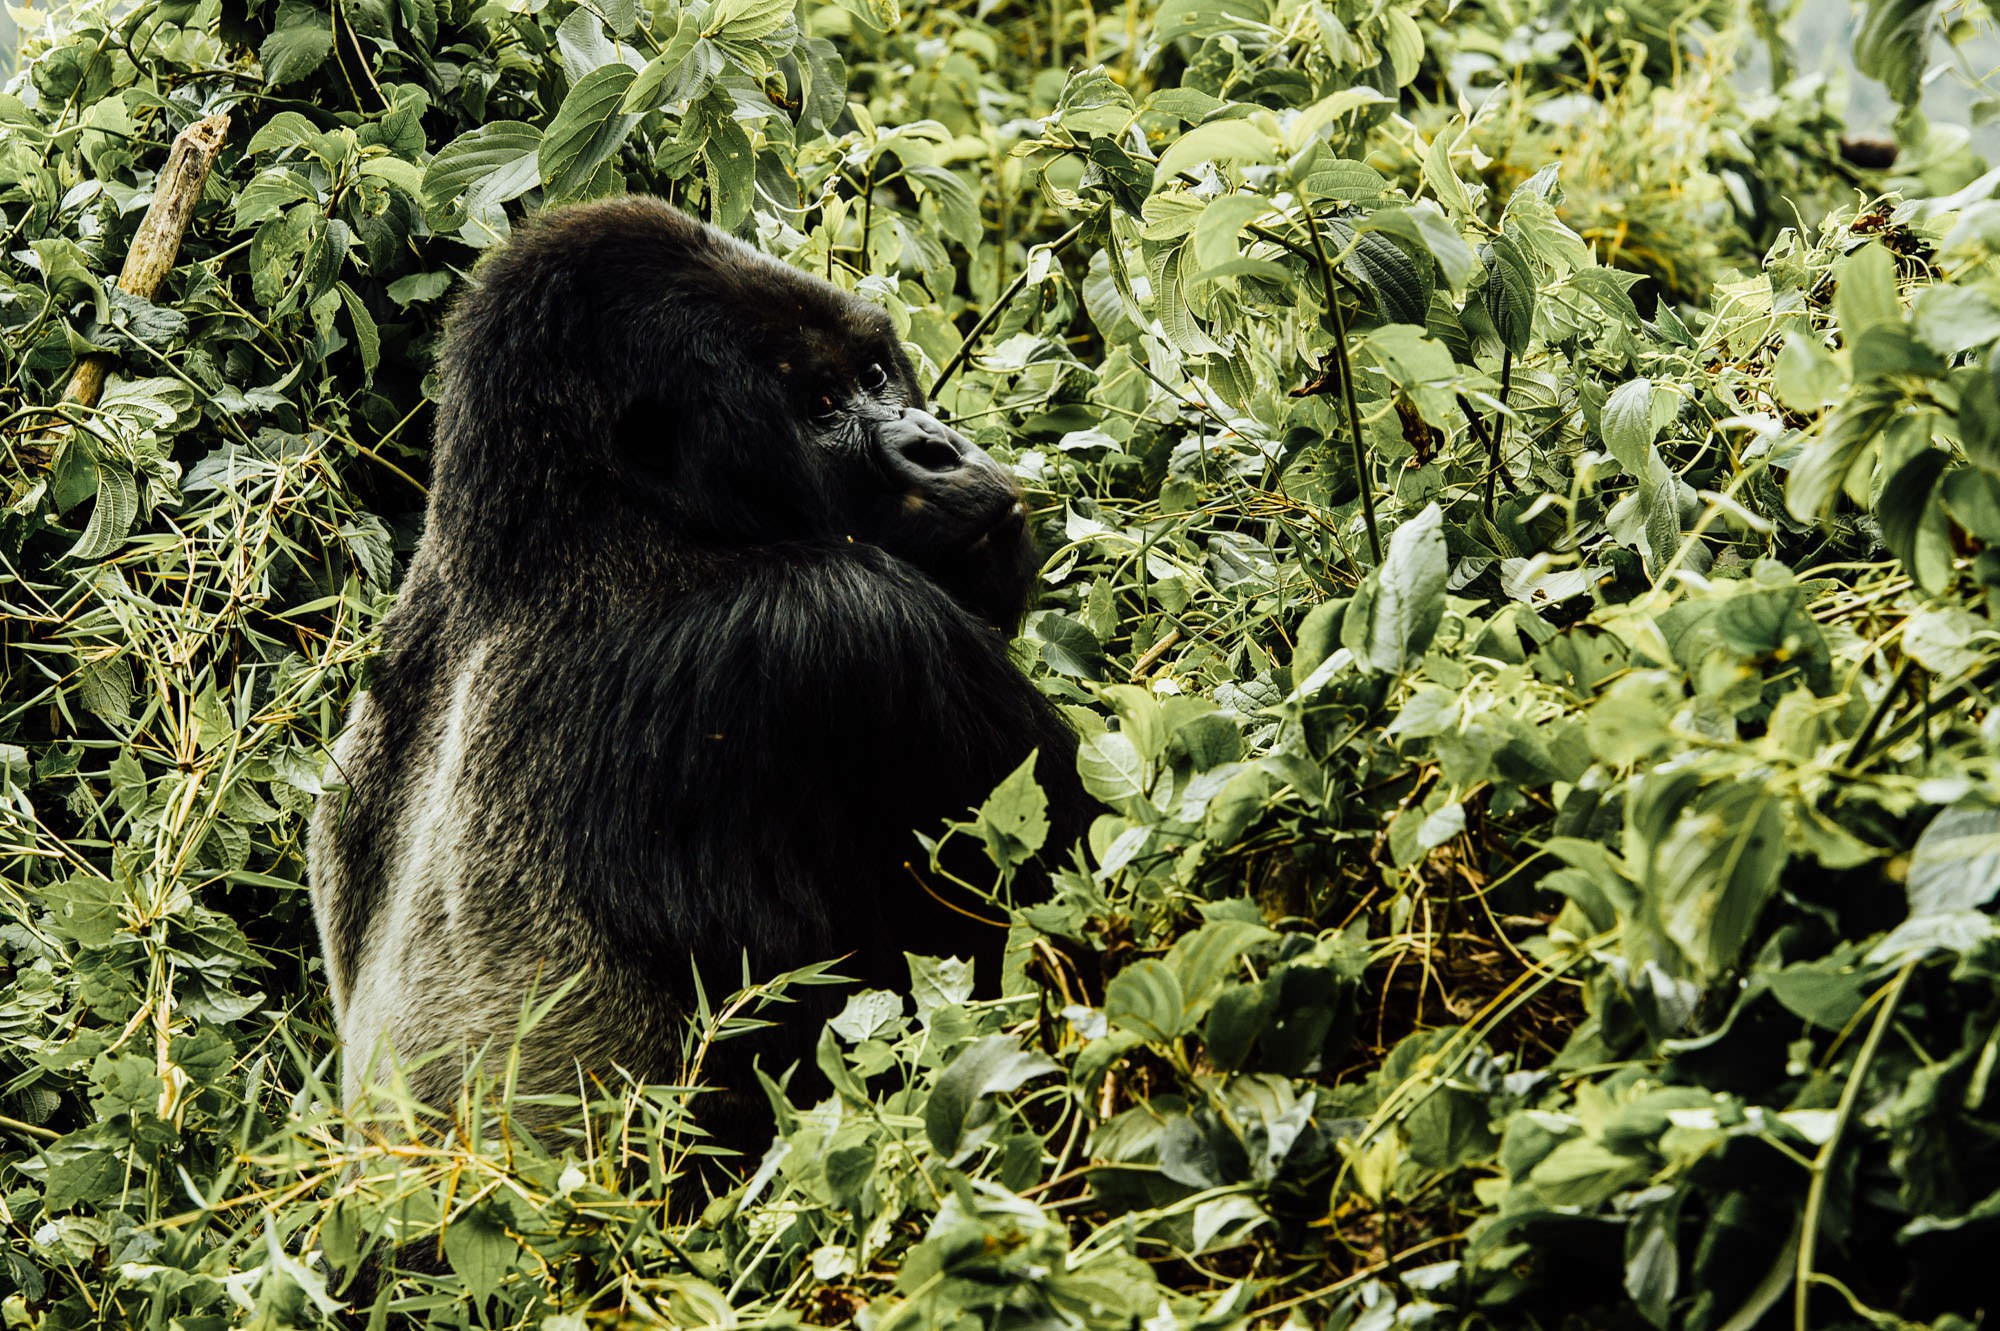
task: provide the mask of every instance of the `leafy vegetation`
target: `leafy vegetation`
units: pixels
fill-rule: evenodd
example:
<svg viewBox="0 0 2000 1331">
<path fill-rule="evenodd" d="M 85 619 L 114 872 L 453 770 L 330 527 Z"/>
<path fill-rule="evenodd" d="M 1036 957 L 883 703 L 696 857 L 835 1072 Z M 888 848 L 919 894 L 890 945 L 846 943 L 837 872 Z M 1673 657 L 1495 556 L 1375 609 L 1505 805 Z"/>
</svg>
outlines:
<svg viewBox="0 0 2000 1331">
<path fill-rule="evenodd" d="M 0 525 L 0 1323 L 11 1327 L 293 1325 L 398 1314 L 442 1326 L 730 1325 L 995 1326 L 1973 1326 L 1993 1299 L 1980 1255 L 2000 1237 L 2000 766 L 2000 201 L 1960 133 L 1906 110 L 1889 174 L 1849 166 L 1815 82 L 1745 98 L 1725 77 L 1742 42 L 1783 43 L 1784 5 L 1413 0 L 953 3 L 898 13 L 896 0 L 144 0 L 62 7 L 29 37 L 0 105 L 0 308 L 7 487 Z M 1021 474 L 1045 520 L 1047 585 L 1020 659 L 1085 730 L 1079 769 L 1105 810 L 1082 849 L 1047 845 L 1039 791 L 1019 774 L 959 828 L 1009 868 L 1037 855 L 1060 870 L 1052 899 L 1009 903 L 1020 956 L 1003 1002 L 974 1002 L 961 964 L 913 957 L 908 993 L 855 992 L 818 1048 L 825 1098 L 773 1078 L 774 1145 L 703 1211 L 684 1180 L 703 1147 L 685 1088 L 632 1087 L 540 1141 L 508 1133 L 505 1050 L 426 1137 L 415 1105 L 362 1124 L 343 1119 L 303 874 L 302 824 L 420 515 L 437 322 L 461 275 L 527 210 L 624 190 L 656 192 L 886 306 L 953 420 Z M 216 110 L 234 126 L 167 286 L 150 302 L 113 284 L 175 132 Z M 1933 29 L 1983 10 L 1867 0 L 1858 59 L 1911 107 Z M 717 996 L 687 1032 L 689 1082 L 714 1041 L 783 1014 L 787 988 L 829 980 L 819 968 Z M 352 1282 L 387 1243 L 448 1256 L 447 1274 Z M 114 357 L 111 387 L 89 408 L 60 398 L 84 354 Z"/>
</svg>

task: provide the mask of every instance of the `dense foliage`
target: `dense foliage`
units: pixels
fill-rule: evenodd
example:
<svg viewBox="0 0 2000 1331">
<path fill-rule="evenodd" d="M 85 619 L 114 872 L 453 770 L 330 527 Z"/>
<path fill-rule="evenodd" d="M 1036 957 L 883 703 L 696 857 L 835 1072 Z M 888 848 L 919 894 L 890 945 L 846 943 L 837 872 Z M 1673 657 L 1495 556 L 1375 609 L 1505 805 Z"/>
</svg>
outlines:
<svg viewBox="0 0 2000 1331">
<path fill-rule="evenodd" d="M 443 1247 L 450 1273 L 385 1283 L 356 1309 L 453 1325 L 1272 1326 L 1971 1326 L 1993 1300 L 1981 1254 L 2000 1238 L 2000 709 L 2000 203 L 1960 132 L 1906 111 L 1889 173 L 1849 165 L 1816 81 L 1746 98 L 1725 77 L 1744 42 L 1782 47 L 1785 10 L 1653 0 L 1204 0 L 951 3 L 901 14 L 892 0 L 147 0 L 63 7 L 29 38 L 0 103 L 0 407 L 7 439 L 0 532 L 0 1325 L 306 1325 L 341 1316 L 366 1253 L 390 1241 Z M 1084 848 L 1051 846 L 1034 784 L 1020 774 L 951 834 L 1060 868 L 1054 899 L 1013 903 L 1020 959 L 1004 1002 L 973 1002 L 962 965 L 913 957 L 908 993 L 856 992 L 820 1042 L 816 1087 L 771 1085 L 777 1140 L 701 1213 L 675 1181 L 702 1148 L 684 1089 L 633 1086 L 540 1142 L 508 1134 L 505 1050 L 426 1137 L 418 1108 L 346 1123 L 303 880 L 302 824 L 420 515 L 439 314 L 464 273 L 525 211 L 628 189 L 657 193 L 887 306 L 951 418 L 1019 472 L 1042 511 L 1049 559 L 1020 659 L 1084 728 L 1081 775 L 1106 808 Z M 113 284 L 175 132 L 220 109 L 233 128 L 167 287 L 147 302 Z M 1934 27 L 1980 15 L 1924 0 L 1868 0 L 1856 59 L 1913 108 Z M 689 1082 L 714 1041 L 768 1019 L 818 970 L 718 994 L 687 1033 Z M 72 363 L 115 358 L 101 402 L 61 403 Z"/>
</svg>

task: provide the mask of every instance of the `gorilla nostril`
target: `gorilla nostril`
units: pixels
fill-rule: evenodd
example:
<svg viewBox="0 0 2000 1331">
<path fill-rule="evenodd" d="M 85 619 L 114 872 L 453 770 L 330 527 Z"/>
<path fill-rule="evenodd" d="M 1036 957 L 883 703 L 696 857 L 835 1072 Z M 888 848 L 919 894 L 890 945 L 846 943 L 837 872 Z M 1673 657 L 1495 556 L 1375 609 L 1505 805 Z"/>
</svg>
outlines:
<svg viewBox="0 0 2000 1331">
<path fill-rule="evenodd" d="M 946 440 L 929 436 L 919 436 L 901 445 L 900 452 L 907 461 L 928 471 L 941 474 L 957 470 L 962 464 L 961 453 Z"/>
</svg>

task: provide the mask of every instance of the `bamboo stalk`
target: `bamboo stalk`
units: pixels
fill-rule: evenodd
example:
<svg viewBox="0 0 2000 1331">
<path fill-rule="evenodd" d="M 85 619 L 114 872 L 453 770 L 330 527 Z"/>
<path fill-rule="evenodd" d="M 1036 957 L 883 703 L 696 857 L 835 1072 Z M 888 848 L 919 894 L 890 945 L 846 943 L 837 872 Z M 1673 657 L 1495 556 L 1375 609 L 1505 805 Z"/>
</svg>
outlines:
<svg viewBox="0 0 2000 1331">
<path fill-rule="evenodd" d="M 227 113 L 217 113 L 188 125 L 175 137 L 167 163 L 157 179 L 153 199 L 135 234 L 117 282 L 118 289 L 151 301 L 174 265 L 181 243 L 230 126 Z M 63 402 L 94 406 L 101 393 L 110 364 L 107 355 L 91 354 L 81 358 L 63 395 Z"/>
</svg>

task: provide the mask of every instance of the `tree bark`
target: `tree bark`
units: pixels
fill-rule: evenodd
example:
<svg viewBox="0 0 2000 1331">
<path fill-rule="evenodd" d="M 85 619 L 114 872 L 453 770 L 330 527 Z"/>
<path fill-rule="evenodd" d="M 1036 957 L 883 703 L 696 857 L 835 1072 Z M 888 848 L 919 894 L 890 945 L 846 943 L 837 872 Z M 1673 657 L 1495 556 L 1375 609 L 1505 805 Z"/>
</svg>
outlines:
<svg viewBox="0 0 2000 1331">
<path fill-rule="evenodd" d="M 133 239 L 116 286 L 129 293 L 151 301 L 175 263 L 180 246 L 227 132 L 230 120 L 226 113 L 217 113 L 190 124 L 175 137 L 168 160 L 155 183 L 154 197 Z M 95 353 L 79 360 L 62 400 L 88 407 L 98 402 L 109 366 L 109 358 Z"/>
</svg>

